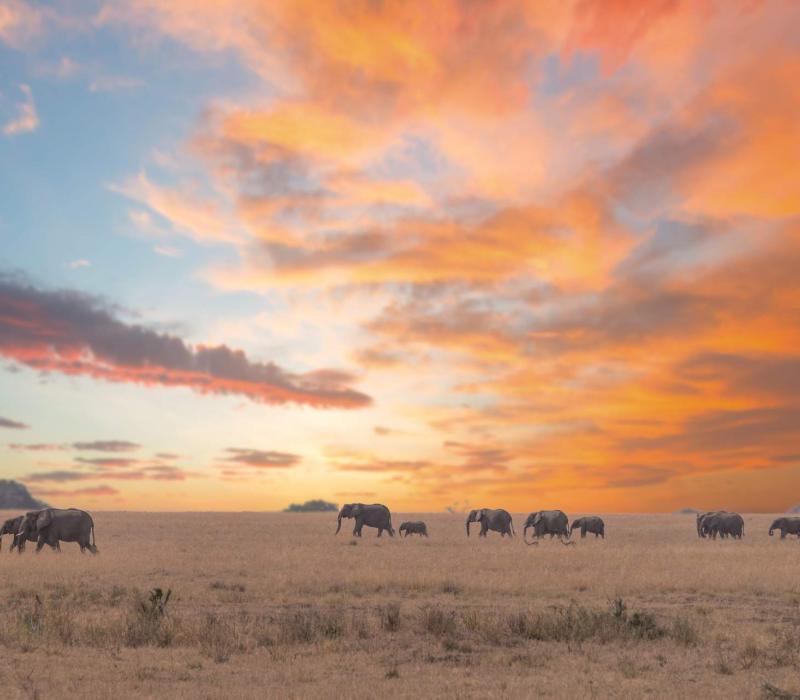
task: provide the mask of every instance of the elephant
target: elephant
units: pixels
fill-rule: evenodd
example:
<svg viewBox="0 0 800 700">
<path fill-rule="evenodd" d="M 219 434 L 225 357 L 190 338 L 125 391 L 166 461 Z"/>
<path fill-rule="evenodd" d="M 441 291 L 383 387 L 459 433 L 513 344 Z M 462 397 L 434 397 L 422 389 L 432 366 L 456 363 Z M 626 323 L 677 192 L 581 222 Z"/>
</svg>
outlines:
<svg viewBox="0 0 800 700">
<path fill-rule="evenodd" d="M 393 538 L 395 532 L 391 523 L 391 515 L 389 510 L 384 504 L 375 504 L 367 505 L 360 503 L 344 504 L 338 514 L 338 521 L 336 535 L 340 532 L 342 518 L 355 518 L 355 524 L 353 532 L 353 536 L 361 537 L 361 530 L 364 525 L 378 529 L 378 537 L 380 537 L 385 529 Z"/>
<path fill-rule="evenodd" d="M 527 529 L 530 527 L 534 529 L 534 535 L 537 539 L 548 534 L 552 537 L 557 536 L 568 539 L 570 535 L 568 516 L 561 510 L 548 510 L 546 511 L 537 511 L 530 513 L 525 522 L 523 532 L 523 537 L 526 538 Z"/>
<path fill-rule="evenodd" d="M 512 516 L 504 509 L 496 509 L 483 508 L 470 511 L 466 521 L 466 535 L 470 536 L 470 523 L 477 522 L 481 524 L 480 537 L 486 537 L 489 530 L 495 531 L 500 533 L 502 538 L 506 535 L 512 536 L 516 535 L 513 528 Z"/>
<path fill-rule="evenodd" d="M 13 552 L 16 547 L 20 555 L 24 549 L 25 540 L 17 534 L 24 516 L 17 516 L 17 517 L 6 520 L 0 528 L 0 546 L 1 548 L 2 535 L 9 534 L 13 535 L 12 542 L 10 551 Z M 37 541 L 38 537 L 35 533 L 31 533 L 28 537 L 28 541 Z"/>
<path fill-rule="evenodd" d="M 405 521 L 400 526 L 398 531 L 401 536 L 407 536 L 410 534 L 419 534 L 417 535 L 428 537 L 427 527 L 425 523 L 421 521 Z"/>
<path fill-rule="evenodd" d="M 78 509 L 62 509 L 49 508 L 39 511 L 29 512 L 23 517 L 17 535 L 29 540 L 35 535 L 37 540 L 37 554 L 46 543 L 52 548 L 60 551 L 60 542 L 75 542 L 79 544 L 81 553 L 85 553 L 87 549 L 93 554 L 97 554 L 98 550 L 95 543 L 93 519 L 89 513 Z"/>
<path fill-rule="evenodd" d="M 696 521 L 697 533 L 699 537 L 704 538 L 708 535 L 707 527 L 704 524 L 706 520 L 711 517 L 726 512 L 724 511 L 710 511 L 706 512 L 698 512 L 696 515 Z"/>
<path fill-rule="evenodd" d="M 587 532 L 594 534 L 597 539 L 598 535 L 604 539 L 604 521 L 599 516 L 585 516 L 580 518 L 576 518 L 571 525 L 569 533 L 571 535 L 576 528 L 580 528 L 581 538 L 585 538 Z"/>
<path fill-rule="evenodd" d="M 772 536 L 774 530 L 779 529 L 781 532 L 781 539 L 785 538 L 787 534 L 797 535 L 800 540 L 800 517 L 780 517 L 775 520 L 770 527 L 769 531 L 769 535 Z"/>
<path fill-rule="evenodd" d="M 742 516 L 737 513 L 733 513 L 724 511 L 706 514 L 701 523 L 701 532 L 715 540 L 718 534 L 723 538 L 729 536 L 740 539 L 744 534 L 744 522 Z"/>
</svg>

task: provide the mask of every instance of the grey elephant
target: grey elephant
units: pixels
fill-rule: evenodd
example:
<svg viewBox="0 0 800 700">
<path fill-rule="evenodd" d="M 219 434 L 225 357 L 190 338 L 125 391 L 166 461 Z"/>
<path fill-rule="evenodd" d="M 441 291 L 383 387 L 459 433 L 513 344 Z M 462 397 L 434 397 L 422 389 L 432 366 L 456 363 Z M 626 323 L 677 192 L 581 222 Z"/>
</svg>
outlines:
<svg viewBox="0 0 800 700">
<path fill-rule="evenodd" d="M 706 514 L 701 523 L 701 532 L 704 536 L 708 536 L 715 540 L 718 534 L 723 539 L 729 536 L 733 538 L 741 539 L 744 534 L 744 521 L 741 514 L 723 511 Z"/>
<path fill-rule="evenodd" d="M 769 535 L 772 536 L 774 530 L 781 530 L 781 539 L 785 538 L 787 534 L 797 535 L 800 539 L 800 517 L 781 517 L 774 520 L 769 530 Z"/>
<path fill-rule="evenodd" d="M 60 542 L 77 542 L 83 554 L 87 549 L 93 554 L 97 554 L 98 550 L 95 543 L 93 519 L 89 513 L 78 509 L 62 509 L 49 508 L 39 511 L 29 512 L 23 517 L 17 534 L 27 540 L 32 540 L 32 535 L 36 535 L 37 543 L 36 553 L 40 552 L 45 543 L 54 549 L 60 550 Z"/>
<path fill-rule="evenodd" d="M 697 533 L 700 538 L 704 538 L 709 534 L 708 529 L 705 523 L 707 519 L 725 512 L 726 511 L 709 511 L 707 512 L 698 512 L 696 515 L 696 523 Z"/>
<path fill-rule="evenodd" d="M 355 523 L 352 536 L 361 537 L 361 530 L 364 525 L 378 529 L 378 538 L 385 529 L 390 536 L 394 537 L 394 530 L 391 523 L 391 515 L 389 510 L 384 504 L 375 504 L 367 505 L 360 503 L 344 504 L 338 514 L 338 521 L 336 535 L 340 532 L 342 518 L 351 518 L 355 519 Z"/>
<path fill-rule="evenodd" d="M 411 534 L 419 534 L 417 535 L 428 537 L 427 527 L 424 521 L 405 521 L 400 526 L 398 530 L 400 536 L 407 536 Z"/>
<path fill-rule="evenodd" d="M 580 529 L 581 534 L 581 538 L 585 538 L 587 532 L 594 534 L 595 538 L 600 537 L 604 538 L 604 521 L 598 516 L 584 516 L 574 520 L 570 528 L 570 536 L 575 529 Z"/>
<path fill-rule="evenodd" d="M 556 536 L 569 539 L 570 534 L 568 517 L 562 510 L 545 510 L 530 513 L 525 522 L 523 532 L 523 537 L 526 538 L 527 528 L 533 528 L 534 535 L 537 539 L 545 535 Z"/>
<path fill-rule="evenodd" d="M 480 523 L 481 529 L 479 533 L 479 537 L 486 537 L 489 530 L 497 532 L 503 537 L 507 535 L 511 537 L 515 534 L 511 515 L 504 509 L 496 509 L 483 508 L 470 511 L 466 521 L 466 535 L 470 536 L 470 523 L 474 522 Z"/>
<path fill-rule="evenodd" d="M 24 548 L 24 540 L 21 536 L 17 534 L 24 516 L 17 516 L 17 517 L 6 520 L 0 528 L 0 547 L 1 549 L 2 536 L 6 534 L 12 534 L 11 553 L 16 548 L 21 555 Z M 28 538 L 29 541 L 37 541 L 38 537 L 37 533 L 31 533 Z"/>
</svg>

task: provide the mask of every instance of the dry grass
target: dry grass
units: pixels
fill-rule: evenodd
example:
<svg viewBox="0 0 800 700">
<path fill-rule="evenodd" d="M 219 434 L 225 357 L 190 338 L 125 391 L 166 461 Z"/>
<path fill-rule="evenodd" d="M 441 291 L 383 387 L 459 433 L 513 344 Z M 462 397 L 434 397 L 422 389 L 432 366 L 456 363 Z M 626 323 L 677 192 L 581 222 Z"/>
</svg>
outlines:
<svg viewBox="0 0 800 700">
<path fill-rule="evenodd" d="M 335 517 L 309 514 L 165 514 L 95 513 L 99 557 L 81 556 L 76 545 L 65 545 L 63 553 L 0 554 L 0 684 L 7 698 L 45 698 L 66 690 L 94 697 L 352 697 L 353 682 L 393 697 L 553 696 L 620 697 L 759 697 L 769 685 L 799 693 L 796 671 L 800 656 L 800 544 L 766 536 L 770 516 L 747 516 L 744 541 L 698 541 L 692 516 L 606 516 L 607 540 L 586 539 L 567 549 L 555 541 L 528 548 L 517 540 L 465 538 L 462 518 L 446 515 L 423 515 L 434 534 L 430 539 L 376 539 L 371 529 L 354 547 L 347 532 L 334 537 Z M 155 587 L 173 591 L 167 603 L 149 596 Z"/>
</svg>

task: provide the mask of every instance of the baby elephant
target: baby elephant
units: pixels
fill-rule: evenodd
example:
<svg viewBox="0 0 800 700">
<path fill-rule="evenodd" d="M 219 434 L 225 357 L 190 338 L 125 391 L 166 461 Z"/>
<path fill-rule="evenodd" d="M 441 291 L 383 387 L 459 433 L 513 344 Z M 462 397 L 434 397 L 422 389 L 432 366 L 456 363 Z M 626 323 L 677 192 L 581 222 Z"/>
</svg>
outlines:
<svg viewBox="0 0 800 700">
<path fill-rule="evenodd" d="M 574 520 L 570 529 L 570 535 L 577 529 L 579 528 L 581 533 L 581 537 L 585 538 L 587 532 L 592 533 L 597 537 L 599 536 L 604 539 L 604 523 L 601 517 L 595 516 L 585 516 Z"/>
<path fill-rule="evenodd" d="M 428 537 L 427 527 L 425 523 L 421 521 L 407 521 L 400 524 L 399 531 L 400 536 L 407 536 L 410 534 L 419 534 L 417 535 Z"/>
</svg>

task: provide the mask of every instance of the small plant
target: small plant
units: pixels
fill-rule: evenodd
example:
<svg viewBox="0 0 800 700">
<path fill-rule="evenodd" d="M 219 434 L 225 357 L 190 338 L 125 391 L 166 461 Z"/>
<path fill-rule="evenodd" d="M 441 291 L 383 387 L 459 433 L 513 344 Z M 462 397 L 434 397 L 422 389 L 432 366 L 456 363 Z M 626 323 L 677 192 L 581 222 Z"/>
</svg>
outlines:
<svg viewBox="0 0 800 700">
<path fill-rule="evenodd" d="M 199 633 L 201 653 L 219 663 L 227 662 L 236 649 L 236 628 L 230 621 L 223 619 L 212 613 L 208 613 L 205 618 Z"/>
<path fill-rule="evenodd" d="M 716 662 L 714 667 L 716 672 L 722 675 L 734 675 L 734 670 L 725 657 L 719 656 Z"/>
<path fill-rule="evenodd" d="M 395 632 L 400 629 L 401 623 L 401 612 L 399 604 L 395 603 L 390 603 L 379 609 L 381 628 L 389 632 Z"/>
<path fill-rule="evenodd" d="M 682 645 L 688 647 L 696 646 L 699 641 L 699 635 L 695 628 L 686 616 L 679 616 L 673 622 L 670 632 L 670 636 L 673 640 Z"/>
<path fill-rule="evenodd" d="M 455 613 L 451 610 L 447 610 L 437 607 L 425 607 L 421 612 L 423 627 L 428 633 L 438 636 L 452 635 L 455 631 L 456 627 L 456 620 Z"/>
<path fill-rule="evenodd" d="M 458 595 L 463 593 L 463 587 L 459 584 L 450 580 L 442 582 L 441 591 L 447 594 Z"/>
<path fill-rule="evenodd" d="M 147 599 L 138 598 L 134 603 L 126 621 L 124 636 L 126 645 L 133 647 L 152 645 L 165 647 L 171 644 L 174 634 L 174 625 L 167 613 L 167 605 L 171 596 L 171 588 L 166 593 L 160 588 L 153 588 Z"/>
</svg>

